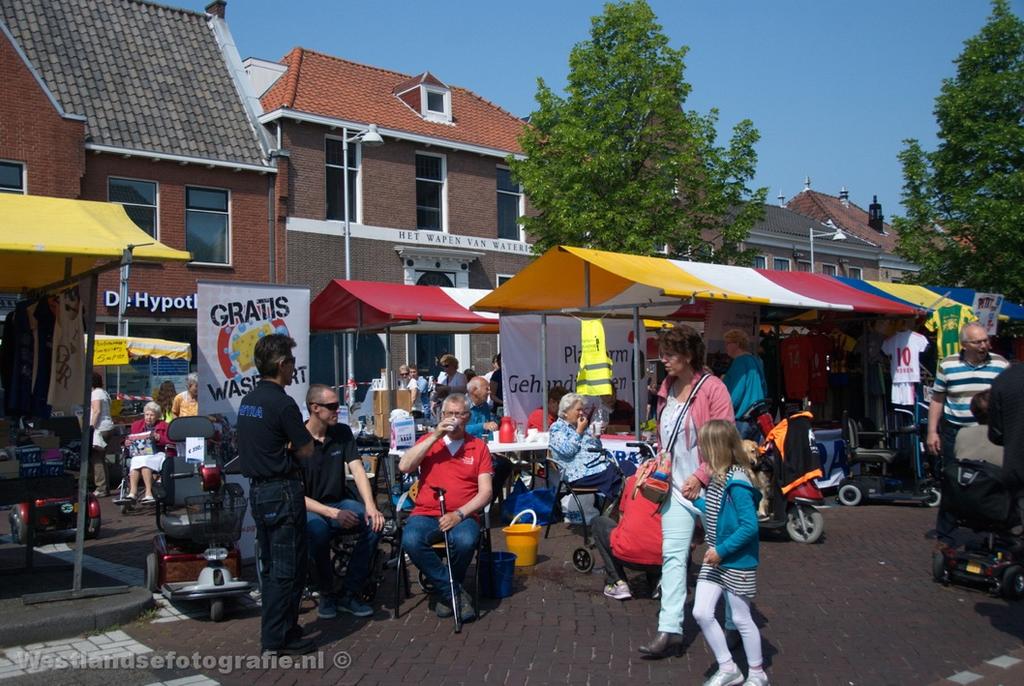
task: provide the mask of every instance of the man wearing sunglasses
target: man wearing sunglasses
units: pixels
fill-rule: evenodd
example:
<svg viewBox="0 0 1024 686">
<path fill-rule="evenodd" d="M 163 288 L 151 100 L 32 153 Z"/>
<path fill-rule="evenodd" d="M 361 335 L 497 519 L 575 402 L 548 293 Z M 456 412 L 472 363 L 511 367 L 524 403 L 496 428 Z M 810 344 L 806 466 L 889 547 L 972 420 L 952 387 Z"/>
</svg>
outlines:
<svg viewBox="0 0 1024 686">
<path fill-rule="evenodd" d="M 339 610 L 360 617 L 368 617 L 374 613 L 371 607 L 359 601 L 358 597 L 367 578 L 371 559 L 384 523 L 384 517 L 376 507 L 369 480 L 357 451 L 354 437 L 349 426 L 338 423 L 339 398 L 335 391 L 323 384 L 311 384 L 305 397 L 310 416 L 305 426 L 314 439 L 312 456 L 303 463 L 306 491 L 306 528 L 309 539 L 309 552 L 316 571 L 320 594 L 318 616 L 323 619 L 333 619 Z M 340 597 L 334 594 L 334 578 L 330 552 L 332 532 L 346 530 L 359 536 L 348 565 Z M 351 474 L 361 502 L 354 498 L 347 484 L 345 465 Z"/>
</svg>

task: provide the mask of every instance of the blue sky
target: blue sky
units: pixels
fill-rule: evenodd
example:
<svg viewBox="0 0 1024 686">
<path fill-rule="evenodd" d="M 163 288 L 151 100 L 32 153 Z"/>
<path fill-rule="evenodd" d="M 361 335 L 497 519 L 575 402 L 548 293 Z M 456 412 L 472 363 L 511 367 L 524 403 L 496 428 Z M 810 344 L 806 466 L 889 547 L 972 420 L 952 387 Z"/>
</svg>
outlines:
<svg viewBox="0 0 1024 686">
<path fill-rule="evenodd" d="M 689 46 L 686 77 L 693 89 L 685 107 L 704 112 L 715 106 L 720 110 L 720 140 L 725 141 L 734 122 L 749 117 L 761 133 L 756 186 L 767 186 L 769 203 L 781 192 L 788 198 L 802 190 L 804 176 L 811 176 L 812 188 L 835 196 L 846 185 L 852 201 L 865 208 L 876 193 L 888 221 L 898 210 L 903 176 L 896 156 L 906 138 L 919 138 L 928 150 L 934 146 L 936 126 L 932 111 L 942 80 L 954 74 L 953 60 L 962 50 L 964 40 L 976 34 L 990 14 L 987 0 L 773 0 L 649 0 L 673 47 Z M 555 89 L 564 87 L 571 47 L 588 36 L 591 17 L 602 12 L 603 3 L 593 0 L 523 0 L 501 3 L 484 0 L 445 0 L 435 3 L 395 0 L 359 3 L 346 0 L 228 0 L 227 19 L 241 54 L 277 60 L 297 45 L 356 61 L 415 75 L 427 69 L 449 84 L 468 88 L 520 117 L 535 109 L 536 78 L 541 77 Z M 208 0 L 163 0 L 167 3 L 201 11 Z M 1014 12 L 1024 17 L 1024 0 L 1009 0 Z"/>
</svg>

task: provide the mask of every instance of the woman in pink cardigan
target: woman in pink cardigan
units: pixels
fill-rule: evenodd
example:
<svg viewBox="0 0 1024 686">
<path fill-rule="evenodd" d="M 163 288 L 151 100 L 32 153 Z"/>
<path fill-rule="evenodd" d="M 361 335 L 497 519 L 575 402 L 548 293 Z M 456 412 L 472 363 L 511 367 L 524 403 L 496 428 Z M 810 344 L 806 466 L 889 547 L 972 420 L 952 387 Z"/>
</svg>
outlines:
<svg viewBox="0 0 1024 686">
<path fill-rule="evenodd" d="M 692 502 L 710 478 L 710 472 L 705 462 L 700 458 L 697 446 L 697 434 L 702 425 L 712 419 L 735 420 L 729 393 L 724 383 L 704 368 L 705 346 L 700 334 L 688 325 L 678 325 L 659 334 L 660 358 L 669 374 L 659 389 L 657 411 L 661 450 L 672 450 L 671 495 L 661 507 L 663 543 L 662 595 L 657 637 L 650 643 L 640 647 L 640 653 L 656 659 L 683 653 L 683 614 L 687 591 L 686 574 L 691 541 L 699 512 Z"/>
</svg>

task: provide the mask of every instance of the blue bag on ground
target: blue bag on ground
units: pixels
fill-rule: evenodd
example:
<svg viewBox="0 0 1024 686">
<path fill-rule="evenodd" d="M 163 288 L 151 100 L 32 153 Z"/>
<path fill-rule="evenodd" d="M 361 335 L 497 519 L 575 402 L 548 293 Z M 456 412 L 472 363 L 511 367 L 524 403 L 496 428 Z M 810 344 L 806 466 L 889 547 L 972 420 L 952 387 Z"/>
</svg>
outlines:
<svg viewBox="0 0 1024 686">
<path fill-rule="evenodd" d="M 502 513 L 505 521 L 509 522 L 519 513 L 526 510 L 534 510 L 537 515 L 537 524 L 542 526 L 551 522 L 555 503 L 555 488 L 537 488 L 533 490 L 529 490 L 523 481 L 517 478 L 504 503 Z"/>
</svg>

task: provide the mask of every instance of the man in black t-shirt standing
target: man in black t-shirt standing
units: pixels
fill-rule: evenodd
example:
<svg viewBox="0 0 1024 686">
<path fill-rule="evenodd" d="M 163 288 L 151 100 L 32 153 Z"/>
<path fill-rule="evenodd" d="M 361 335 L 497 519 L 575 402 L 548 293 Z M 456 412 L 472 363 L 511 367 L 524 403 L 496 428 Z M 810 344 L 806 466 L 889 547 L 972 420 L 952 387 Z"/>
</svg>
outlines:
<svg viewBox="0 0 1024 686">
<path fill-rule="evenodd" d="M 314 439 L 313 455 L 303 462 L 306 490 L 306 524 L 311 557 L 317 572 L 320 592 L 318 614 L 321 619 L 333 619 L 339 610 L 361 617 L 371 616 L 374 610 L 357 599 L 369 573 L 369 564 L 385 520 L 374 500 L 370 483 L 356 448 L 355 439 L 349 427 L 338 423 L 339 398 L 336 392 L 324 384 L 312 384 L 305 397 L 310 416 L 305 426 Z M 340 598 L 335 597 L 333 591 L 333 568 L 330 557 L 332 532 L 340 529 L 360 535 L 349 559 Z M 362 502 L 354 499 L 347 485 L 346 463 Z"/>
<path fill-rule="evenodd" d="M 250 500 L 255 523 L 262 585 L 261 646 L 264 652 L 286 655 L 304 654 L 313 651 L 314 642 L 303 639 L 297 619 L 307 568 L 306 514 L 301 463 L 313 453 L 313 439 L 304 425 L 297 403 L 285 393 L 284 387 L 291 383 L 295 369 L 294 339 L 281 334 L 271 334 L 260 339 L 254 347 L 254 361 L 261 378 L 255 389 L 243 398 L 238 410 L 237 443 L 242 474 L 250 478 Z"/>
</svg>

